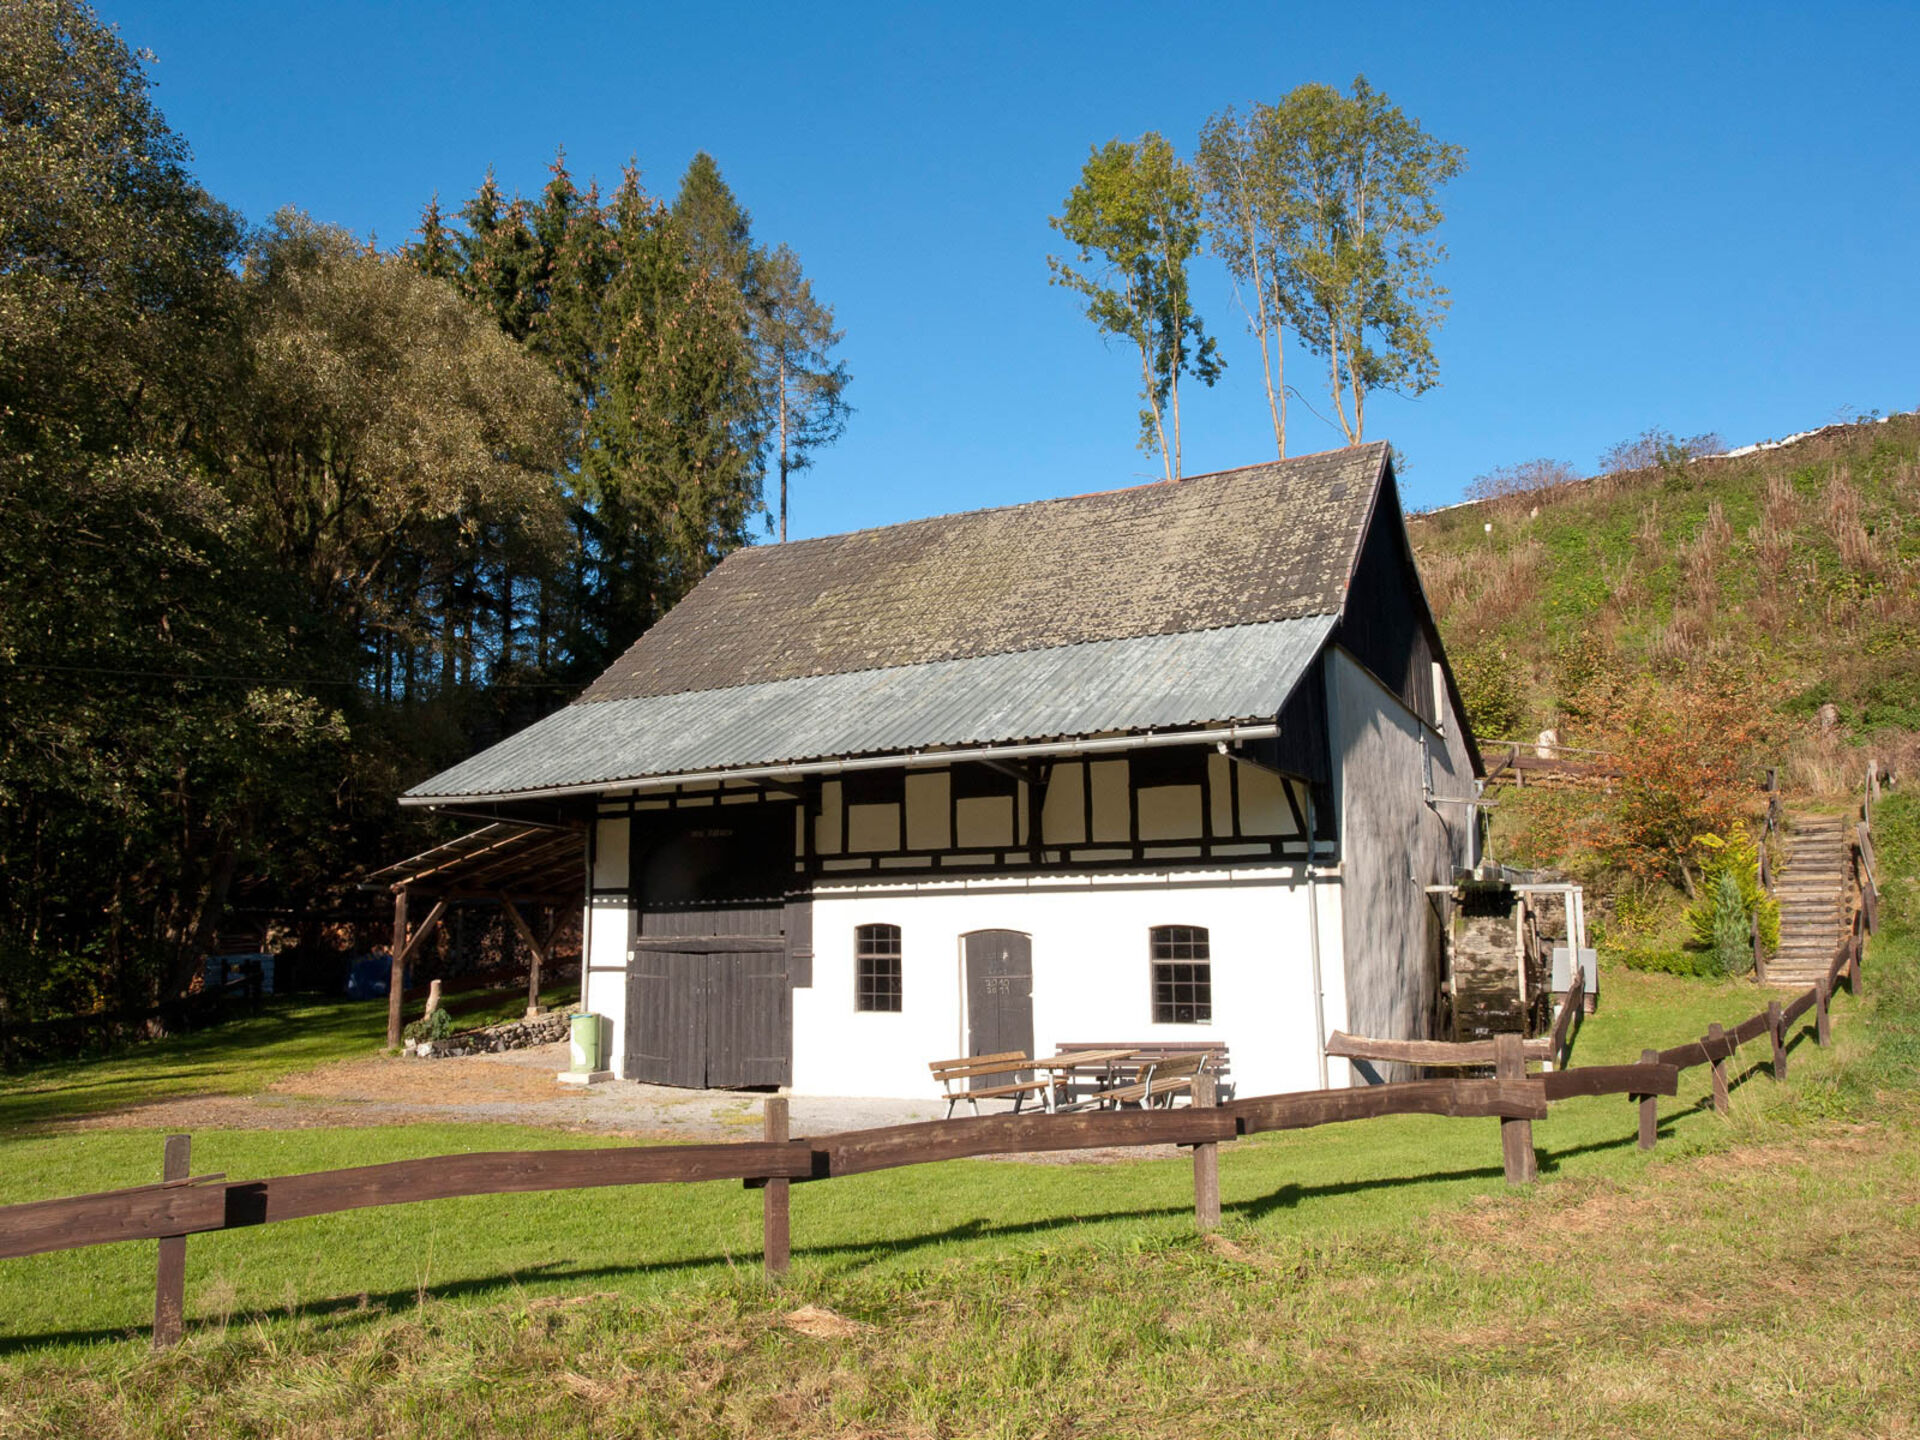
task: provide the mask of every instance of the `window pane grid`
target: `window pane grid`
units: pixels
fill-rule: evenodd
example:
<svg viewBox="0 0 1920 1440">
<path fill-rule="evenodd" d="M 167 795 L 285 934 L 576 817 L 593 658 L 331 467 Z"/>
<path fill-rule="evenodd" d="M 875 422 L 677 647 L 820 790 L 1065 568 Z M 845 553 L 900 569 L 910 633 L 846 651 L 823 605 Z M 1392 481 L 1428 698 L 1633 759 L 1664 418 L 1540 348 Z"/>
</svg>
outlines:
<svg viewBox="0 0 1920 1440">
<path fill-rule="evenodd" d="M 1204 927 L 1164 926 L 1151 930 L 1153 1017 L 1155 1023 L 1204 1024 L 1211 1023 L 1211 977 L 1209 932 Z"/>
<path fill-rule="evenodd" d="M 899 1012 L 902 1008 L 901 927 L 888 924 L 874 924 L 856 927 L 856 1009 L 860 1011 Z"/>
</svg>

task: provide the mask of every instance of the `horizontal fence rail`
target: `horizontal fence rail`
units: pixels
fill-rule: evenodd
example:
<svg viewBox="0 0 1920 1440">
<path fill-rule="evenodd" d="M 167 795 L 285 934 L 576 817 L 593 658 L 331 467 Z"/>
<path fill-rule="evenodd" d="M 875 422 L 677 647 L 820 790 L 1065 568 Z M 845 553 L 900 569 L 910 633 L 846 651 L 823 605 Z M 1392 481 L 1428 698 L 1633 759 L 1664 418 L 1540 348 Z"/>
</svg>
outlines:
<svg viewBox="0 0 1920 1440">
<path fill-rule="evenodd" d="M 1709 1064 L 1715 1110 L 1728 1110 L 1726 1063 L 1744 1045 L 1768 1036 L 1775 1080 L 1786 1078 L 1786 1030 L 1812 1010 L 1816 1043 L 1829 1044 L 1829 1001 L 1842 976 L 1858 995 L 1865 936 L 1871 929 L 1871 856 L 1858 842 L 1849 927 L 1821 980 L 1783 1005 L 1779 1000 L 1728 1029 L 1714 1023 L 1703 1038 L 1658 1051 L 1647 1048 L 1638 1064 L 1564 1068 L 1570 1025 L 1582 1006 L 1583 978 L 1577 966 L 1549 1035 L 1530 1042 L 1511 1034 L 1469 1043 L 1386 1041 L 1334 1034 L 1327 1053 L 1443 1067 L 1492 1065 L 1493 1078 L 1453 1077 L 1240 1098 L 1215 1105 L 1211 1077 L 1202 1076 L 1189 1107 L 976 1116 L 789 1139 L 786 1097 L 768 1098 L 763 1140 L 722 1144 L 610 1147 L 452 1155 L 253 1180 L 190 1174 L 190 1137 L 168 1137 L 161 1184 L 0 1207 L 0 1259 L 128 1241 L 160 1241 L 153 1343 L 159 1349 L 178 1341 L 183 1325 L 186 1236 L 368 1208 L 459 1197 L 626 1185 L 736 1180 L 763 1190 L 764 1260 L 771 1276 L 788 1268 L 790 1185 L 984 1155 L 1174 1145 L 1193 1150 L 1197 1223 L 1207 1229 L 1219 1222 L 1218 1150 L 1241 1136 L 1403 1115 L 1499 1119 L 1505 1178 L 1516 1184 L 1535 1178 L 1531 1123 L 1546 1117 L 1552 1102 L 1624 1094 L 1639 1106 L 1639 1145 L 1650 1150 L 1657 1140 L 1657 1097 L 1676 1095 L 1682 1070 Z M 1528 1075 L 1528 1060 L 1559 1062 L 1560 1068 Z"/>
</svg>

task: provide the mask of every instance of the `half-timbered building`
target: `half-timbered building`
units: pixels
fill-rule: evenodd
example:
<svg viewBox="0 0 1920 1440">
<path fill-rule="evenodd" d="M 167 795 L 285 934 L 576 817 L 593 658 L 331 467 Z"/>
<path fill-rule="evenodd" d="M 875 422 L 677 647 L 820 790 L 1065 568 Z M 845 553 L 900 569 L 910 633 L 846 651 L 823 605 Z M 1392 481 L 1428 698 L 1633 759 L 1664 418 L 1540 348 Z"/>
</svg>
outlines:
<svg viewBox="0 0 1920 1440">
<path fill-rule="evenodd" d="M 923 1096 L 936 1059 L 1077 1042 L 1224 1042 L 1236 1086 L 1261 1092 L 1348 1081 L 1323 1044 L 1335 1028 L 1391 1038 L 1432 1035 L 1443 996 L 1444 887 L 1475 859 L 1477 756 L 1409 548 L 1387 445 L 1374 444 L 1199 477 L 736 551 L 570 706 L 410 791 L 404 803 L 587 830 L 584 1006 L 610 1021 L 613 1064 L 624 1077 L 686 1086 L 786 1086 L 812 1095 Z"/>
</svg>

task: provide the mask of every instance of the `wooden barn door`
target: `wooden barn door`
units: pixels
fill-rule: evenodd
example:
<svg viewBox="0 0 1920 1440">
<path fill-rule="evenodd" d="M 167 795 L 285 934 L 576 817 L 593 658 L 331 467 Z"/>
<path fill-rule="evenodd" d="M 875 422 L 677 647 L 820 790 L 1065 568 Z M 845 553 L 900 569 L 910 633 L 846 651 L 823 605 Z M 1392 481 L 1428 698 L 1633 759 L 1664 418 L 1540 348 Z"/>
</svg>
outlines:
<svg viewBox="0 0 1920 1440">
<path fill-rule="evenodd" d="M 1031 937 L 1021 932 L 988 929 L 964 936 L 969 1045 L 969 1055 L 990 1054 L 1019 1050 L 1031 1055 L 1033 1042 Z M 1007 1083 L 1005 1075 L 978 1079 L 974 1088 Z"/>
<path fill-rule="evenodd" d="M 693 1087 L 705 1085 L 706 1058 L 704 1040 L 707 1028 L 706 955 L 637 947 L 630 961 L 627 991 L 626 1061 L 628 1077 L 649 1083 Z"/>
<path fill-rule="evenodd" d="M 791 1081 L 791 1001 L 784 932 L 787 888 L 792 878 L 793 810 L 785 805 L 754 805 L 719 811 L 678 812 L 653 820 L 645 839 L 634 847 L 639 933 L 632 944 L 628 987 L 627 1074 L 636 1079 L 675 1086 L 729 1088 L 784 1085 Z"/>
</svg>

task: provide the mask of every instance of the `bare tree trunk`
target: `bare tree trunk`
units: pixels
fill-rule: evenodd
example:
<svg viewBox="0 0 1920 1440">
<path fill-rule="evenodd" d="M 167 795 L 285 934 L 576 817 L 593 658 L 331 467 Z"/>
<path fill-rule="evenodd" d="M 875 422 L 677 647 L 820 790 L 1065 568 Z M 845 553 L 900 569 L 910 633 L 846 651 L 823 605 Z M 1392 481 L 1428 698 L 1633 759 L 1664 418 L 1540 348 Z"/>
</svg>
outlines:
<svg viewBox="0 0 1920 1440">
<path fill-rule="evenodd" d="M 788 420 L 787 367 L 783 353 L 779 361 L 778 379 L 779 407 L 779 467 L 780 489 L 779 541 L 784 544 L 787 539 L 789 457 L 788 446 Z"/>
</svg>

